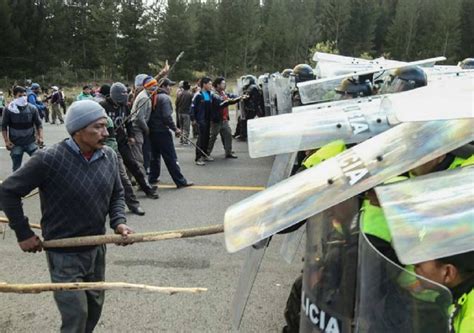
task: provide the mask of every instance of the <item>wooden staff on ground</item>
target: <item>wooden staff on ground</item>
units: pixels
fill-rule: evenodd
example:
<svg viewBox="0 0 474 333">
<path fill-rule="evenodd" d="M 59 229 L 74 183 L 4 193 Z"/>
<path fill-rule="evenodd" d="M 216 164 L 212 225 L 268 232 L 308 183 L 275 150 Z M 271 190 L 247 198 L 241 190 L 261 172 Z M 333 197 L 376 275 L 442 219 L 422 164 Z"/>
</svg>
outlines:
<svg viewBox="0 0 474 333">
<path fill-rule="evenodd" d="M 181 293 L 195 294 L 207 291 L 207 288 L 190 288 L 168 287 L 160 287 L 142 284 L 135 284 L 120 282 L 84 282 L 62 283 L 49 283 L 27 284 L 9 284 L 4 282 L 0 282 L 0 292 L 7 293 L 33 293 L 35 294 L 43 292 L 58 291 L 72 291 L 95 290 L 139 290 L 162 293 L 170 295 Z"/>
</svg>

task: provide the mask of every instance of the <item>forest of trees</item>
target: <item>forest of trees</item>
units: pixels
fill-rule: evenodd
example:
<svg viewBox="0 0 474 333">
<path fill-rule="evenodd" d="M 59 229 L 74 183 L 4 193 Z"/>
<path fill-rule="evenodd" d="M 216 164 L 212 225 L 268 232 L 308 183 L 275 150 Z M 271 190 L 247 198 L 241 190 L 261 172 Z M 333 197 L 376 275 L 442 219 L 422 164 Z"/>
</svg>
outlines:
<svg viewBox="0 0 474 333">
<path fill-rule="evenodd" d="M 195 76 L 202 73 L 236 76 L 249 72 L 258 73 L 279 71 L 310 60 L 312 51 L 322 46 L 344 55 L 371 57 L 383 56 L 399 60 L 411 60 L 442 55 L 447 57 L 450 64 L 474 55 L 474 0 L 200 0 L 0 0 L 0 78 L 19 79 L 41 76 L 50 82 L 61 84 L 105 78 L 130 80 L 139 72 L 157 72 L 165 59 L 172 61 L 182 51 L 186 52 L 176 69 L 174 76 Z"/>
</svg>

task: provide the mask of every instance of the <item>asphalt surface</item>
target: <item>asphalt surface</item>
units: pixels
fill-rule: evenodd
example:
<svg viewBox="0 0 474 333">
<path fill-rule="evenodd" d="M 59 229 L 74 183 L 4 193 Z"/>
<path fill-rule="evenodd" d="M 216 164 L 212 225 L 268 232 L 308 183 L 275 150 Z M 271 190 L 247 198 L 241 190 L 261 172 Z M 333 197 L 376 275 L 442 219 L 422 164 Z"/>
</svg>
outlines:
<svg viewBox="0 0 474 333">
<path fill-rule="evenodd" d="M 229 254 L 225 248 L 223 234 L 198 238 L 136 244 L 126 247 L 108 246 L 106 280 L 174 287 L 206 287 L 208 292 L 196 295 L 177 294 L 172 296 L 136 291 L 108 291 L 101 319 L 95 332 L 232 332 L 231 317 L 231 303 L 245 256 L 244 252 Z M 226 207 L 256 193 L 252 191 L 234 190 L 212 190 L 159 188 L 160 200 L 146 199 L 142 191 L 137 194 L 146 213 L 144 217 L 127 214 L 128 224 L 138 232 L 159 231 L 202 226 L 222 223 Z M 275 236 L 268 249 L 255 284 L 241 327 L 241 332 L 279 332 L 284 325 L 283 311 L 292 284 L 299 274 L 303 264 L 299 259 L 290 265 L 284 262 L 279 253 L 283 236 Z M 215 160 L 202 167 L 194 165 L 194 149 L 190 146 L 182 146 L 176 141 L 177 154 L 184 176 L 198 185 L 249 186 L 265 186 L 269 175 L 273 158 L 249 159 L 247 143 L 234 141 L 234 150 L 239 158 L 235 160 L 226 159 L 219 137 L 213 152 Z M 13 294 L 0 294 L 0 332 L 57 332 L 60 324 L 60 318 L 51 292 L 31 295 Z M 0 234 L 0 281 L 12 283 L 32 283 L 49 282 L 45 254 L 24 254 L 18 246 L 13 232 L 7 229 L 5 234 Z M 67 136 L 64 126 L 45 124 L 45 145 L 56 143 Z M 24 201 L 24 206 L 31 223 L 39 223 L 40 217 L 39 199 L 37 195 Z M 11 172 L 11 161 L 7 151 L 0 147 L 0 180 L 5 179 Z M 163 163 L 162 175 L 160 184 L 169 185 L 172 181 Z"/>
</svg>

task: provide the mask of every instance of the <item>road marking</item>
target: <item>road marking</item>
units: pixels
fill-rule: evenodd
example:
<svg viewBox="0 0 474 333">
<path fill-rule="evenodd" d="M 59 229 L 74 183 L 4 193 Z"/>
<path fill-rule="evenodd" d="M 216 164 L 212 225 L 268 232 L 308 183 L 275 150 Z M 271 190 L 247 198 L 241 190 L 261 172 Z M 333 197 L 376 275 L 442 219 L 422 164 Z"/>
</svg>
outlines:
<svg viewBox="0 0 474 333">
<path fill-rule="evenodd" d="M 222 186 L 202 185 L 195 185 L 188 187 L 189 189 L 202 190 L 216 190 L 235 191 L 261 191 L 265 189 L 265 187 L 257 186 Z M 162 184 L 158 184 L 158 189 L 163 188 L 176 188 L 176 185 Z"/>
</svg>

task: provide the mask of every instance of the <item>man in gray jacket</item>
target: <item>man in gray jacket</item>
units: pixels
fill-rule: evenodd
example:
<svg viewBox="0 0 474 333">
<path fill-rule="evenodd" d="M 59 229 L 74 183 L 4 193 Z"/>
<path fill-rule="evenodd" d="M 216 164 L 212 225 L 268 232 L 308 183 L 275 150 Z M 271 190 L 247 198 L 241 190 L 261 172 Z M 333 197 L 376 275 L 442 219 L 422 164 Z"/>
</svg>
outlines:
<svg viewBox="0 0 474 333">
<path fill-rule="evenodd" d="M 147 123 L 149 120 L 152 108 L 151 96 L 155 93 L 158 88 L 158 84 L 156 80 L 150 76 L 144 79 L 141 86 L 136 85 L 136 91 L 141 90 L 135 99 L 131 110 L 132 118 L 132 130 L 135 141 L 135 143 L 130 147 L 134 158 L 138 162 L 143 173 L 146 174 L 144 166 L 144 158 L 143 147 L 145 138 L 149 136 L 150 131 Z"/>
<path fill-rule="evenodd" d="M 15 232 L 20 248 L 25 252 L 42 252 L 42 241 L 31 229 L 22 207 L 22 198 L 34 189 L 39 188 L 42 214 L 41 223 L 42 234 L 45 240 L 97 235 L 102 235 L 106 233 L 105 222 L 108 214 L 110 222 L 110 227 L 125 238 L 133 231 L 126 225 L 124 195 L 118 171 L 117 154 L 110 148 L 103 145 L 108 135 L 106 127 L 106 113 L 98 103 L 90 100 L 74 102 L 69 108 L 65 120 L 66 128 L 71 137 L 46 149 L 37 151 L 28 162 L 4 181 L 0 186 L 0 202 L 12 228 Z M 105 281 L 105 245 L 48 249 L 46 256 L 52 282 L 92 282 Z M 104 291 L 88 290 L 90 291 L 62 291 L 54 292 L 54 297 L 62 318 L 61 332 L 92 332 L 100 319 L 104 298 Z"/>
</svg>

